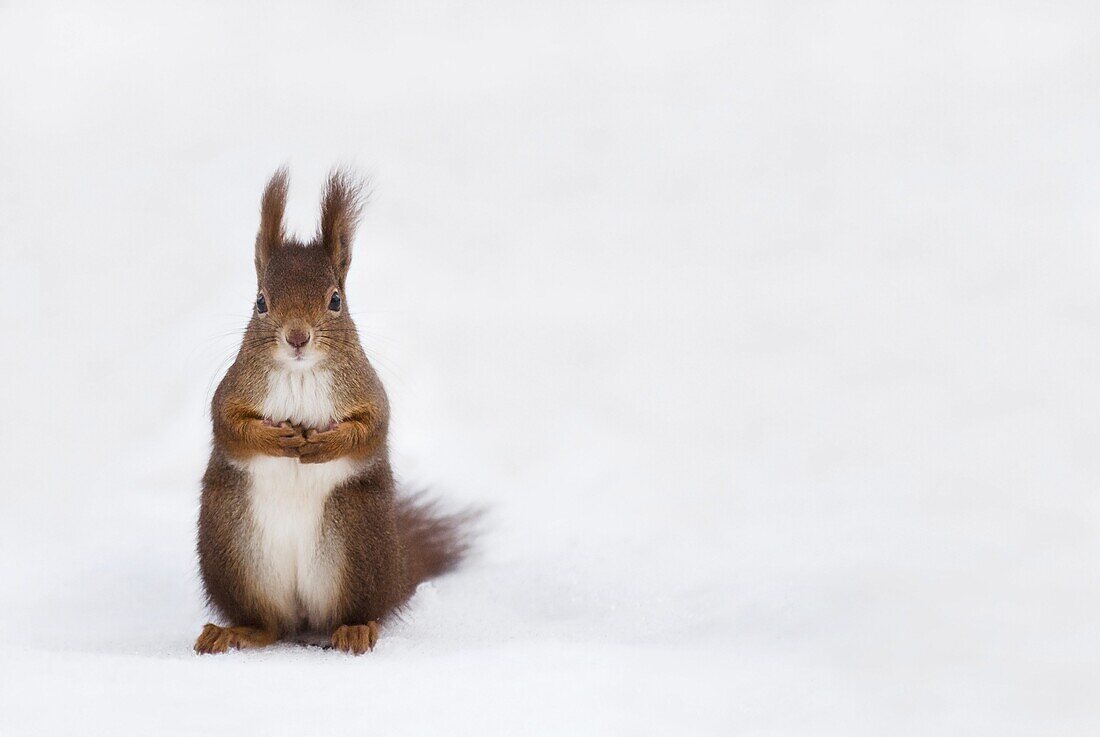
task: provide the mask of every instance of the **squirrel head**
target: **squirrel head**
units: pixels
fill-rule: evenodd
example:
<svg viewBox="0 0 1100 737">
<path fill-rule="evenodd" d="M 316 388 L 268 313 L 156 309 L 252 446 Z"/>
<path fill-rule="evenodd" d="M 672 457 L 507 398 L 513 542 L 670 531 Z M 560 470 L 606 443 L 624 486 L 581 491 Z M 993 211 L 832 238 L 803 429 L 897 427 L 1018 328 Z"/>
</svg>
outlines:
<svg viewBox="0 0 1100 737">
<path fill-rule="evenodd" d="M 340 169 L 331 174 L 323 193 L 319 233 L 310 243 L 302 243 L 286 236 L 283 222 L 288 186 L 288 173 L 284 167 L 275 172 L 265 189 L 261 206 L 261 221 L 254 248 L 258 289 L 249 330 L 259 335 L 251 343 L 272 351 L 273 359 L 290 367 L 308 369 L 329 355 L 357 342 L 344 293 L 344 286 L 351 260 L 351 247 L 363 203 L 362 182 Z"/>
</svg>

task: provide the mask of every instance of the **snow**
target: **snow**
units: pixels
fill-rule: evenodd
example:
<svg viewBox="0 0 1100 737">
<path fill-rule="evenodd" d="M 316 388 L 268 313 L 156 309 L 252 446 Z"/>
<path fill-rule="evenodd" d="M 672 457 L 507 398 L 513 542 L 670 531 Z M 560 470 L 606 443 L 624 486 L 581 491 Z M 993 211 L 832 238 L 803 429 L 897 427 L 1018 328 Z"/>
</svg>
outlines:
<svg viewBox="0 0 1100 737">
<path fill-rule="evenodd" d="M 1090 3 L 551 3 L 425 3 L 315 6 L 7 3 L 0 8 L 0 227 L 4 441 L 0 447 L 0 734 L 774 735 L 1095 734 L 1100 728 L 1100 455 L 1098 176 L 1098 11 Z M 261 185 L 280 163 L 292 167 L 290 222 L 301 234 L 313 231 L 321 181 L 333 163 L 355 163 L 375 180 L 346 295 L 392 398 L 394 462 L 408 484 L 430 486 L 450 504 L 489 507 L 477 553 L 463 570 L 420 589 L 408 614 L 362 659 L 288 645 L 209 658 L 190 652 L 205 621 L 192 549 L 199 483 L 210 439 L 206 406 L 253 300 L 252 247 Z"/>
</svg>

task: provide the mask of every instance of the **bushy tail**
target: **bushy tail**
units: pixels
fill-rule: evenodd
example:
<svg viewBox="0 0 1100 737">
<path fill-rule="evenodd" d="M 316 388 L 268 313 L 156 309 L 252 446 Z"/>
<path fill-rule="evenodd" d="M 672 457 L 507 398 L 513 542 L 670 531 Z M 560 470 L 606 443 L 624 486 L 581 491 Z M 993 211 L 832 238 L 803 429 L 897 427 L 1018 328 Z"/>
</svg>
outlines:
<svg viewBox="0 0 1100 737">
<path fill-rule="evenodd" d="M 469 552 L 477 521 L 482 511 L 474 509 L 453 513 L 442 513 L 437 502 L 427 498 L 423 491 L 410 495 L 400 496 L 397 501 L 396 512 L 397 530 L 406 551 L 406 569 L 409 582 L 413 589 L 420 583 L 455 569 Z"/>
</svg>

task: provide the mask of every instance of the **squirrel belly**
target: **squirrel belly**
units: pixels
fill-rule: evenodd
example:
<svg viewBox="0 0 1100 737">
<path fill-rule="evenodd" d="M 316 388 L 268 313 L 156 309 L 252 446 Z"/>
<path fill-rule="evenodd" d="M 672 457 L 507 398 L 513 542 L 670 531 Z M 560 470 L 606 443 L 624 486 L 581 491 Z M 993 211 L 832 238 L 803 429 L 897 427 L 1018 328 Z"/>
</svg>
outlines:
<svg viewBox="0 0 1100 737">
<path fill-rule="evenodd" d="M 325 505 L 333 490 L 356 473 L 359 464 L 347 458 L 320 464 L 301 464 L 297 459 L 257 456 L 240 464 L 250 478 L 247 496 L 251 525 L 245 527 L 251 537 L 243 547 L 250 552 L 254 584 L 264 592 L 274 615 L 280 619 L 283 631 L 322 630 L 334 626 L 341 592 L 341 578 L 344 574 L 344 551 L 346 544 L 337 528 L 326 524 Z"/>
<path fill-rule="evenodd" d="M 265 593 L 282 622 L 284 631 L 329 629 L 334 623 L 343 575 L 345 542 L 334 525 L 325 525 L 325 503 L 336 488 L 368 465 L 363 462 L 344 457 L 326 463 L 304 464 L 297 459 L 260 455 L 234 463 L 249 476 L 248 499 L 251 538 L 245 546 L 251 553 L 255 583 Z M 274 421 L 286 420 L 309 427 L 324 428 L 335 419 L 331 372 L 323 368 L 275 368 L 268 373 L 268 392 L 263 407 L 264 418 Z"/>
</svg>

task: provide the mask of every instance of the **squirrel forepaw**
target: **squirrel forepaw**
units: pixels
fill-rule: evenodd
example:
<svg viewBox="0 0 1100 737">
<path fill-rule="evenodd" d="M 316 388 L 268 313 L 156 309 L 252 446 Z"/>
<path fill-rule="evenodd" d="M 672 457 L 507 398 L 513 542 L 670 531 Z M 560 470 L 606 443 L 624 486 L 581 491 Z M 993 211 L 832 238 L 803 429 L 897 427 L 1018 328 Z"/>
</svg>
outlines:
<svg viewBox="0 0 1100 737">
<path fill-rule="evenodd" d="M 296 449 L 301 463 L 321 463 L 331 461 L 347 453 L 346 431 L 342 431 L 339 425 L 322 430 L 306 429 L 303 434 L 304 443 Z"/>
</svg>

